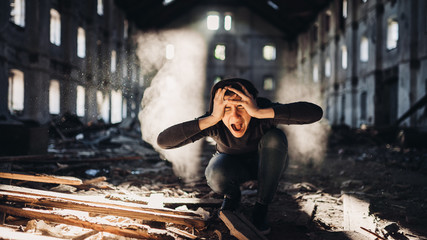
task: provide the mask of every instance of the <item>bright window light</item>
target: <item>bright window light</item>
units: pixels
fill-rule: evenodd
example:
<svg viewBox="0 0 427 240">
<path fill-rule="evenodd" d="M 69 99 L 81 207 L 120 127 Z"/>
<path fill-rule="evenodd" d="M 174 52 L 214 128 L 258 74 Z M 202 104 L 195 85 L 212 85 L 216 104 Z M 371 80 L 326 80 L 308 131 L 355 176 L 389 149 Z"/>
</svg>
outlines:
<svg viewBox="0 0 427 240">
<path fill-rule="evenodd" d="M 86 53 L 86 45 L 85 30 L 81 27 L 78 28 L 77 45 L 77 56 L 81 58 L 84 58 Z"/>
<path fill-rule="evenodd" d="M 347 0 L 343 0 L 342 5 L 342 14 L 343 18 L 347 18 L 348 14 L 348 5 Z"/>
<path fill-rule="evenodd" d="M 85 89 L 84 87 L 79 85 L 78 87 L 77 85 L 77 95 L 76 108 L 76 112 L 77 116 L 82 117 L 85 115 Z"/>
<path fill-rule="evenodd" d="M 163 5 L 166 6 L 173 2 L 175 0 L 163 0 Z"/>
<path fill-rule="evenodd" d="M 273 45 L 265 45 L 263 48 L 263 56 L 265 60 L 272 61 L 276 59 L 276 47 Z"/>
<path fill-rule="evenodd" d="M 10 20 L 17 25 L 23 27 L 25 26 L 25 0 L 11 0 L 10 3 L 11 10 L 10 15 Z"/>
<path fill-rule="evenodd" d="M 116 70 L 117 60 L 117 56 L 115 55 L 117 55 L 115 50 L 112 50 L 111 53 L 111 69 L 110 69 L 113 74 Z"/>
<path fill-rule="evenodd" d="M 22 111 L 24 108 L 24 75 L 22 71 L 15 69 L 11 69 L 10 72 L 8 82 L 9 80 L 8 99 L 8 107 L 11 112 L 16 111 Z"/>
<path fill-rule="evenodd" d="M 218 30 L 219 28 L 219 17 L 218 13 L 209 13 L 209 15 L 207 17 L 207 26 L 208 30 Z"/>
<path fill-rule="evenodd" d="M 397 21 L 393 19 L 389 19 L 388 21 L 387 40 L 387 49 L 390 50 L 396 48 L 397 46 L 398 41 L 399 37 L 399 26 Z"/>
<path fill-rule="evenodd" d="M 61 45 L 61 22 L 60 15 L 57 10 L 53 9 L 51 9 L 50 12 L 50 41 L 51 43 L 56 45 L 59 46 Z"/>
<path fill-rule="evenodd" d="M 58 80 L 52 80 L 50 81 L 49 92 L 49 110 L 50 114 L 59 114 L 60 112 L 60 85 Z"/>
<path fill-rule="evenodd" d="M 363 37 L 361 38 L 360 49 L 360 60 L 363 62 L 367 62 L 369 59 L 369 44 L 368 39 L 367 37 Z"/>
<path fill-rule="evenodd" d="M 126 39 L 128 38 L 129 24 L 130 23 L 126 20 L 124 20 L 123 31 L 123 38 Z"/>
<path fill-rule="evenodd" d="M 105 95 L 100 91 L 98 89 L 97 94 L 97 103 L 98 115 L 105 123 L 109 122 L 109 110 L 110 112 L 109 105 L 109 96 L 107 95 L 103 96 Z"/>
<path fill-rule="evenodd" d="M 318 65 L 316 64 L 314 64 L 313 69 L 313 82 L 317 83 L 319 80 L 319 74 Z"/>
<path fill-rule="evenodd" d="M 122 117 L 123 119 L 127 117 L 127 100 L 125 99 L 123 99 L 122 110 Z"/>
<path fill-rule="evenodd" d="M 331 75 L 331 61 L 329 57 L 328 57 L 325 62 L 325 77 L 330 77 Z"/>
<path fill-rule="evenodd" d="M 175 52 L 174 45 L 170 44 L 169 43 L 166 47 L 166 58 L 169 60 L 173 59 L 174 57 Z"/>
<path fill-rule="evenodd" d="M 105 13 L 104 12 L 103 0 L 97 0 L 97 14 L 101 16 Z"/>
<path fill-rule="evenodd" d="M 230 31 L 232 27 L 232 16 L 229 14 L 227 14 L 224 18 L 224 28 L 226 31 Z"/>
<path fill-rule="evenodd" d="M 341 49 L 342 53 L 341 60 L 342 65 L 341 63 L 343 69 L 347 69 L 348 63 L 348 57 L 347 48 L 346 46 L 342 46 Z"/>
<path fill-rule="evenodd" d="M 276 10 L 280 9 L 279 8 L 277 4 L 270 0 L 266 2 L 268 3 L 267 4 L 272 8 Z"/>
<path fill-rule="evenodd" d="M 265 77 L 263 83 L 263 89 L 267 91 L 275 90 L 274 89 L 274 81 L 272 77 Z"/>
<path fill-rule="evenodd" d="M 215 58 L 223 61 L 226 59 L 226 46 L 224 45 L 218 44 L 220 45 L 216 45 L 215 50 Z"/>
<path fill-rule="evenodd" d="M 113 90 L 111 93 L 111 123 L 117 123 L 122 121 L 122 108 L 123 104 L 122 99 L 122 92 L 119 90 Z"/>
</svg>

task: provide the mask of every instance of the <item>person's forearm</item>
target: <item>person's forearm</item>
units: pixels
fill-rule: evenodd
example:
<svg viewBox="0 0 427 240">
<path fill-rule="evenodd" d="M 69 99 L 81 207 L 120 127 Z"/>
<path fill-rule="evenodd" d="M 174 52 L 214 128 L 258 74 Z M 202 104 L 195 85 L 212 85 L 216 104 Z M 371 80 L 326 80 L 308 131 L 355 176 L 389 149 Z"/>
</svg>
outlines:
<svg viewBox="0 0 427 240">
<path fill-rule="evenodd" d="M 261 108 L 259 109 L 258 109 L 256 113 L 253 117 L 260 119 L 273 118 L 274 118 L 275 114 L 274 110 L 272 109 L 274 108 Z"/>
<path fill-rule="evenodd" d="M 216 124 L 221 120 L 219 118 L 219 120 L 213 116 L 211 115 L 206 117 L 198 119 L 198 121 L 200 130 L 203 130 L 210 127 L 215 125 Z"/>
</svg>

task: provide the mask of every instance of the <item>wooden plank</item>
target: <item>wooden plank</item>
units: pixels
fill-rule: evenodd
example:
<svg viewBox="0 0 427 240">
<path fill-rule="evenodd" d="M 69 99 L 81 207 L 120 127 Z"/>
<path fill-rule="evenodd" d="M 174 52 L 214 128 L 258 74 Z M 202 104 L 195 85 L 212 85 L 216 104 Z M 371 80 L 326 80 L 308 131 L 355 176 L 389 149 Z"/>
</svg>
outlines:
<svg viewBox="0 0 427 240">
<path fill-rule="evenodd" d="M 19 232 L 14 229 L 2 226 L 0 226 L 0 239 L 4 239 L 23 240 L 29 240 L 27 239 L 36 240 L 62 240 L 62 238 L 58 238 L 54 237 L 37 235 L 29 233 L 21 232 Z"/>
<path fill-rule="evenodd" d="M 61 176 L 45 175 L 32 175 L 13 173 L 0 172 L 0 178 L 12 179 L 36 182 L 53 183 L 59 184 L 74 185 L 81 185 L 82 183 L 83 182 L 79 179 L 74 177 Z"/>
<path fill-rule="evenodd" d="M 90 203 L 96 203 L 101 204 L 107 206 L 118 206 L 130 209 L 141 210 L 145 210 L 153 212 L 165 213 L 169 214 L 189 216 L 200 217 L 200 215 L 193 212 L 187 211 L 179 211 L 171 209 L 161 208 L 163 209 L 156 208 L 152 208 L 145 205 L 133 203 L 118 201 L 111 200 L 105 199 L 105 197 L 101 195 L 89 196 L 85 195 L 85 196 L 74 194 L 59 193 L 55 192 L 15 186 L 0 184 L 0 191 L 13 192 L 18 193 L 22 193 L 28 195 L 41 196 L 46 197 L 59 198 L 76 201 Z"/>
<path fill-rule="evenodd" d="M 8 206 L 4 205 L 0 205 L 0 211 L 11 215 L 23 217 L 31 219 L 37 219 L 81 227 L 91 229 L 98 231 L 107 232 L 122 236 L 129 237 L 144 239 L 173 239 L 173 237 L 167 235 L 167 231 L 158 229 L 154 230 L 148 226 L 144 225 L 138 225 L 138 229 L 134 230 L 123 228 L 118 227 L 112 224 L 101 224 L 89 221 L 81 220 L 75 217 L 66 216 L 62 216 L 45 210 L 40 210 L 25 208 L 21 209 Z"/>
<path fill-rule="evenodd" d="M 255 226 L 241 214 L 226 210 L 227 211 L 220 211 L 219 217 L 225 224 L 230 231 L 230 234 L 240 240 L 267 240 L 267 238 L 257 230 Z"/>
<path fill-rule="evenodd" d="M 207 199 L 195 198 L 182 198 L 167 197 L 163 198 L 163 204 L 167 207 L 177 207 L 183 205 L 191 206 L 206 207 L 216 207 L 221 205 L 223 200 L 224 199 L 205 198 Z M 130 202 L 146 204 L 150 201 L 150 197 L 132 196 L 116 194 L 113 194 L 108 196 L 108 198 L 114 200 L 118 200 L 126 202 Z"/>
<path fill-rule="evenodd" d="M 194 217 L 180 215 L 176 215 L 165 213 L 153 212 L 146 210 L 124 208 L 120 206 L 106 206 L 101 204 L 95 203 L 80 202 L 78 201 L 56 198 L 27 195 L 26 194 L 9 192 L 0 191 L 0 196 L 3 201 L 21 202 L 35 205 L 77 210 L 98 214 L 112 215 L 132 218 L 150 221 L 165 222 L 178 224 L 193 227 L 202 228 L 206 225 L 203 219 L 199 217 L 198 218 Z"/>
<path fill-rule="evenodd" d="M 191 239 L 197 239 L 197 236 L 193 234 L 187 232 L 183 230 L 173 227 L 167 227 L 166 229 L 171 232 L 178 235 Z"/>
</svg>

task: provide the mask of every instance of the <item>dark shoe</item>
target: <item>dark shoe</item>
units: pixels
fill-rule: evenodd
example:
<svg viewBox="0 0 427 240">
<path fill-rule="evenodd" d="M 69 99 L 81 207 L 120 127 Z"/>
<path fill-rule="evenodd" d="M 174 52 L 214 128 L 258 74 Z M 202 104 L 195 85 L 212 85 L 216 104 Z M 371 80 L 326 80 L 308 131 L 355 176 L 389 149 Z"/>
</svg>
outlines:
<svg viewBox="0 0 427 240">
<path fill-rule="evenodd" d="M 224 196 L 224 199 L 222 205 L 220 209 L 220 211 L 225 210 L 233 211 L 237 209 L 238 208 L 240 203 L 241 196 L 239 193 L 239 195 L 232 198 L 227 196 Z"/>
<path fill-rule="evenodd" d="M 270 233 L 271 232 L 271 228 L 268 223 L 267 218 L 268 209 L 268 205 L 262 204 L 257 202 L 254 207 L 252 217 L 252 221 L 255 227 L 264 235 L 266 235 Z"/>
</svg>

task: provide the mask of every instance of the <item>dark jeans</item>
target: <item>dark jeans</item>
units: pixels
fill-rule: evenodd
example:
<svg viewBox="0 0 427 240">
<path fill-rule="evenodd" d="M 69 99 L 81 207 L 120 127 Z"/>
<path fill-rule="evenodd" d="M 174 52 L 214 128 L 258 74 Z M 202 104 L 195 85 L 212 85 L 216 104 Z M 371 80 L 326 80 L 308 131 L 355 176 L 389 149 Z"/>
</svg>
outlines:
<svg viewBox="0 0 427 240">
<path fill-rule="evenodd" d="M 221 153 L 216 153 L 211 159 L 205 171 L 205 175 L 209 186 L 217 193 L 223 194 L 231 198 L 240 196 L 240 185 L 249 180 L 258 180 L 258 185 L 257 202 L 264 204 L 269 204 L 272 200 L 277 189 L 278 183 L 282 173 L 286 168 L 288 164 L 288 160 L 287 156 L 288 150 L 288 145 L 286 135 L 279 129 L 274 128 L 270 130 L 263 136 L 258 145 L 258 151 L 250 154 L 233 155 Z"/>
</svg>

